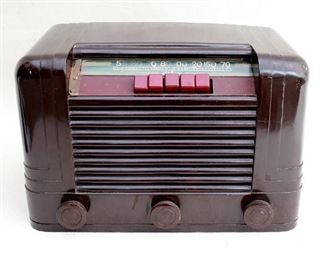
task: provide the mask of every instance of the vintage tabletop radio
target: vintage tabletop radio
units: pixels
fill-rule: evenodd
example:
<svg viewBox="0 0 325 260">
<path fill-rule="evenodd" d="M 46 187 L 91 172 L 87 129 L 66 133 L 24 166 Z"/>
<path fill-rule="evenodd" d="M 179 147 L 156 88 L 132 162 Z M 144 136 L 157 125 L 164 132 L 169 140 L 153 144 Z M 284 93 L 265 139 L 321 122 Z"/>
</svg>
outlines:
<svg viewBox="0 0 325 260">
<path fill-rule="evenodd" d="M 272 30 L 267 28 L 205 24 L 141 23 L 91 23 L 57 25 L 50 29 L 45 35 L 17 65 L 17 84 L 24 146 L 26 187 L 31 223 L 34 228 L 47 231 L 273 231 L 288 230 L 296 226 L 301 179 L 302 132 L 308 71 L 306 63 Z"/>
</svg>

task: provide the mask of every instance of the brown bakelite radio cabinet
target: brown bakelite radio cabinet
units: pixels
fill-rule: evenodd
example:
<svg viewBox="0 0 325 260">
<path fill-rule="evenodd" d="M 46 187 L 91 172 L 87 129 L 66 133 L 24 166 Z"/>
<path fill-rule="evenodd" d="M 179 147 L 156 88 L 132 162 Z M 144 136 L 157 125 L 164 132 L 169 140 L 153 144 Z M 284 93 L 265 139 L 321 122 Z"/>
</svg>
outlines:
<svg viewBox="0 0 325 260">
<path fill-rule="evenodd" d="M 292 229 L 296 225 L 302 172 L 301 168 L 302 134 L 308 71 L 306 63 L 270 28 L 204 24 L 142 23 L 91 23 L 57 25 L 51 28 L 17 65 L 17 89 L 21 119 L 27 196 L 31 223 L 35 229 L 48 231 L 279 231 Z"/>
</svg>

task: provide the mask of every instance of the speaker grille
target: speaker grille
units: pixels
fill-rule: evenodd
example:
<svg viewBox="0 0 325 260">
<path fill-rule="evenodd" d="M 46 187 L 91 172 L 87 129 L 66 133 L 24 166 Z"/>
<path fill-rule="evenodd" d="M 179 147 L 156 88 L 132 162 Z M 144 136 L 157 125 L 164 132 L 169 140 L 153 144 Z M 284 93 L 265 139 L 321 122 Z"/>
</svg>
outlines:
<svg viewBox="0 0 325 260">
<path fill-rule="evenodd" d="M 256 97 L 251 96 L 203 97 L 193 95 L 193 97 L 123 97 L 119 99 L 108 97 L 95 97 L 69 96 L 69 112 L 74 158 L 76 190 L 80 192 L 237 192 L 250 191 L 252 186 L 254 158 L 256 119 Z"/>
</svg>

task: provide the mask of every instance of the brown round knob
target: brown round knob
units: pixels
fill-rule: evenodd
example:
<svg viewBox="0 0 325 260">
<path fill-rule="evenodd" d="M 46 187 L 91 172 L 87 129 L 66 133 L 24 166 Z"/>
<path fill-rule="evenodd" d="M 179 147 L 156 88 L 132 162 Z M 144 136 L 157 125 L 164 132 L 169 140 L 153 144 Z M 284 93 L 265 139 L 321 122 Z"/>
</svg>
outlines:
<svg viewBox="0 0 325 260">
<path fill-rule="evenodd" d="M 273 215 L 274 215 L 272 206 L 267 202 L 262 200 L 256 200 L 252 202 L 246 207 L 246 208 L 244 212 L 244 220 L 246 224 L 250 227 L 254 229 L 261 229 L 265 228 L 271 224 L 273 219 Z"/>
<path fill-rule="evenodd" d="M 179 208 L 176 204 L 171 201 L 161 201 L 154 205 L 154 206 L 151 212 L 151 222 L 157 227 L 161 229 L 171 229 L 177 226 L 181 219 L 181 213 Z"/>
<path fill-rule="evenodd" d="M 70 200 L 65 202 L 61 204 L 57 211 L 57 219 L 61 226 L 62 226 L 67 229 L 74 230 L 81 228 L 86 222 L 87 215 L 87 211 L 83 204 L 79 202 L 74 200 Z"/>
</svg>

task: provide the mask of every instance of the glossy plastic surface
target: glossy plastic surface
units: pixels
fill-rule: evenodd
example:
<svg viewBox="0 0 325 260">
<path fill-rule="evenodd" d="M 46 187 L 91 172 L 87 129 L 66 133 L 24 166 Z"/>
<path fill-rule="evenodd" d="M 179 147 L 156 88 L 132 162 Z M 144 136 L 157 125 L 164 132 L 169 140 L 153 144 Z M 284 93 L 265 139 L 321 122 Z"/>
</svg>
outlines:
<svg viewBox="0 0 325 260">
<path fill-rule="evenodd" d="M 264 200 L 273 207 L 272 223 L 259 231 L 276 231 L 292 229 L 296 224 L 301 183 L 302 149 L 302 136 L 306 89 L 308 74 L 306 63 L 272 30 L 267 28 L 205 24 L 117 23 L 95 23 L 93 24 L 71 24 L 54 26 L 44 36 L 17 65 L 17 85 L 23 138 L 24 142 L 26 187 L 31 221 L 36 229 L 51 231 L 64 231 L 57 218 L 57 210 L 64 203 L 71 200 L 80 202 L 88 211 L 85 225 L 77 230 L 84 231 L 162 231 L 150 221 L 150 211 L 156 201 L 170 201 L 179 205 L 182 215 L 179 225 L 168 231 L 256 231 L 244 223 L 244 211 L 247 205 L 257 200 Z M 212 55 L 250 57 L 258 62 L 259 74 L 254 80 L 256 95 L 251 102 L 247 96 L 243 103 L 257 102 L 255 153 L 252 190 L 245 192 L 170 193 L 166 194 L 145 192 L 139 194 L 76 192 L 74 163 L 68 101 L 71 68 L 75 60 L 85 57 L 102 57 L 106 55 L 176 55 L 184 57 L 190 55 Z M 195 103 L 227 102 L 227 100 L 212 101 L 203 96 L 196 100 L 184 98 L 189 106 Z M 111 96 L 109 102 L 134 102 L 131 97 Z M 158 96 L 151 100 L 150 104 L 159 105 L 162 99 Z M 79 102 L 91 104 L 93 100 L 84 100 L 79 96 Z M 170 98 L 163 98 L 164 102 L 178 102 Z M 145 102 L 143 98 L 136 102 Z"/>
</svg>

